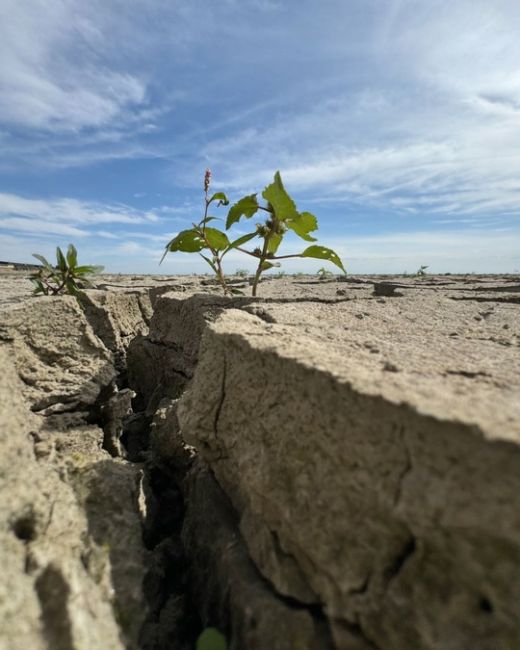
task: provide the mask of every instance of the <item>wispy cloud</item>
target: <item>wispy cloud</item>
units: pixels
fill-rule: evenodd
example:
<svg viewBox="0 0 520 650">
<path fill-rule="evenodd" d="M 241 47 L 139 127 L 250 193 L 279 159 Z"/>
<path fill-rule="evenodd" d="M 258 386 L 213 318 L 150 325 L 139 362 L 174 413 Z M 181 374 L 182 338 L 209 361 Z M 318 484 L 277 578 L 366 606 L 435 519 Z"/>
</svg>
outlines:
<svg viewBox="0 0 520 650">
<path fill-rule="evenodd" d="M 106 205 L 95 202 L 84 202 L 74 199 L 67 198 L 51 199 L 30 199 L 12 194 L 0 193 L 0 227 L 7 228 L 13 217 L 18 217 L 38 223 L 48 224 L 55 223 L 84 225 L 103 224 L 139 224 L 159 221 L 159 217 L 152 212 L 140 212 L 128 206 L 122 205 Z"/>
<path fill-rule="evenodd" d="M 479 230 L 490 234 L 489 244 L 502 251 L 498 230 L 509 227 L 511 241 L 518 243 L 520 207 L 520 5 L 514 0 L 461 0 L 457 2 L 402 0 L 329 0 L 323 4 L 302 0 L 298 5 L 272 0 L 180 0 L 176 1 L 58 0 L 3 1 L 0 7 L 0 188 L 0 227 L 4 232 L 37 233 L 46 246 L 51 237 L 81 237 L 86 246 L 94 236 L 102 242 L 96 255 L 106 250 L 123 262 L 124 251 L 115 247 L 126 245 L 129 261 L 152 260 L 154 246 L 200 214 L 201 176 L 207 165 L 214 170 L 215 188 L 225 188 L 233 197 L 261 188 L 278 168 L 301 205 L 327 213 L 326 233 L 334 231 L 338 242 L 345 233 L 345 213 L 362 212 L 365 231 L 384 235 L 405 227 L 410 233 L 426 227 L 435 246 L 449 248 L 449 244 L 434 237 L 439 229 L 461 238 Z"/>
<path fill-rule="evenodd" d="M 21 4 L 12 0 L 5 0 L 0 11 L 0 86 L 2 90 L 0 97 L 0 118 L 2 122 L 16 126 L 59 132 L 101 127 L 135 115 L 146 103 L 146 87 L 142 80 L 131 74 L 104 66 L 98 55 L 99 47 L 106 35 L 96 22 L 93 14 L 85 10 L 81 3 L 64 0 L 50 0 L 44 4 L 34 1 Z"/>
</svg>

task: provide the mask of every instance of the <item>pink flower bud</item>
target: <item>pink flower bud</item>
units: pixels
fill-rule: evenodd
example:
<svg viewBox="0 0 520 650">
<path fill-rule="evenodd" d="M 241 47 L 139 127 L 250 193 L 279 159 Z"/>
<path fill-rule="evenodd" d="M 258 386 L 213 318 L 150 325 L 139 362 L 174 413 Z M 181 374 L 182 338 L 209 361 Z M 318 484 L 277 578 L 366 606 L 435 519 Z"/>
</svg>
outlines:
<svg viewBox="0 0 520 650">
<path fill-rule="evenodd" d="M 205 192 L 207 192 L 209 188 L 211 177 L 211 171 L 210 169 L 206 169 L 204 179 L 204 188 Z"/>
</svg>

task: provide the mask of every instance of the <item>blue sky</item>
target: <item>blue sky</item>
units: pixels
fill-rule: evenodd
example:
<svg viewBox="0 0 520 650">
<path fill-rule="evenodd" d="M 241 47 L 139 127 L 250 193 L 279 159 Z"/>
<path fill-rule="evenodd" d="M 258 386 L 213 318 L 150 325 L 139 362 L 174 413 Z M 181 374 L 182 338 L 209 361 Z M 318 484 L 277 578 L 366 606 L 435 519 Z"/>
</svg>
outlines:
<svg viewBox="0 0 520 650">
<path fill-rule="evenodd" d="M 219 0 L 0 0 L 0 260 L 30 261 L 32 251 L 52 256 L 55 246 L 76 243 L 82 263 L 102 264 L 113 272 L 182 273 L 206 270 L 197 256 L 169 255 L 161 267 L 157 266 L 167 240 L 201 216 L 203 174 L 207 166 L 213 170 L 214 189 L 225 190 L 233 200 L 264 187 L 278 169 L 300 209 L 315 213 L 320 222 L 319 241 L 339 252 L 349 272 L 413 272 L 423 263 L 433 272 L 514 272 L 520 265 L 520 2 L 513 0 Z M 316 271 L 322 263 L 299 259 L 283 266 L 286 271 Z M 238 253 L 228 258 L 227 271 L 253 266 Z M 297 252 L 301 243 L 289 238 L 284 252 Z"/>
</svg>

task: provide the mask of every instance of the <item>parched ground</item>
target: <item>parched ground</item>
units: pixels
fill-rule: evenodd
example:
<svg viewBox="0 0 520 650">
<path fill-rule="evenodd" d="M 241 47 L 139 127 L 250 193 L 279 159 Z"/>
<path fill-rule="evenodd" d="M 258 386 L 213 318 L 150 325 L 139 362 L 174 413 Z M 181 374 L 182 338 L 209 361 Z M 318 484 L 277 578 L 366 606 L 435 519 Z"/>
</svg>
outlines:
<svg viewBox="0 0 520 650">
<path fill-rule="evenodd" d="M 245 294 L 227 299 L 209 276 L 100 276 L 84 299 L 31 297 L 27 273 L 1 270 L 0 275 L 0 351 L 4 358 L 3 417 L 8 434 L 0 477 L 8 491 L 2 512 L 10 591 L 28 609 L 22 624 L 15 619 L 12 599 L 0 609 L 8 613 L 15 642 L 45 648 L 45 634 L 59 648 L 86 648 L 104 638 L 106 647 L 181 648 L 188 638 L 179 621 L 195 608 L 201 625 L 215 624 L 226 633 L 231 649 L 292 650 L 518 650 L 520 635 L 520 276 L 333 277 L 322 281 L 311 275 L 264 279 L 257 299 L 250 298 L 247 278 L 231 280 Z M 31 467 L 34 485 L 20 481 L 20 458 Z M 83 619 L 68 603 L 71 598 L 87 603 Z M 66 625 L 56 624 L 60 609 L 70 609 Z M 55 610 L 46 603 L 57 595 L 63 604 Z M 46 531 L 54 528 L 63 540 L 56 544 Z M 56 506 L 45 495 L 57 493 Z M 73 513 L 66 538 L 67 513 Z M 147 543 L 137 542 L 141 528 Z M 120 540 L 117 525 L 127 532 Z"/>
</svg>

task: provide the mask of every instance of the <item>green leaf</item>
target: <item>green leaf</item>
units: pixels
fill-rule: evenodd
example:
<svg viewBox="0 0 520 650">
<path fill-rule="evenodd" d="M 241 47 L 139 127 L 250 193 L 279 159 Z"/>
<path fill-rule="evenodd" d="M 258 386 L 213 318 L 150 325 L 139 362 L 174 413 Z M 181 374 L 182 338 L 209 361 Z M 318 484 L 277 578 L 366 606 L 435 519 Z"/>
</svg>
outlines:
<svg viewBox="0 0 520 650">
<path fill-rule="evenodd" d="M 281 221 L 293 220 L 298 218 L 298 213 L 294 202 L 284 188 L 281 178 L 280 173 L 277 171 L 274 177 L 274 182 L 267 186 L 262 193 L 263 198 L 270 203 L 274 210 L 276 218 Z"/>
<path fill-rule="evenodd" d="M 41 281 L 37 279 L 33 278 L 31 280 L 35 286 L 35 289 L 33 290 L 33 294 L 44 293 L 42 294 L 48 293 L 48 292 Z"/>
<path fill-rule="evenodd" d="M 278 262 L 271 262 L 264 260 L 261 265 L 261 270 L 263 271 L 268 270 L 272 268 L 277 268 L 281 266 L 282 265 Z"/>
<path fill-rule="evenodd" d="M 218 274 L 217 268 L 213 261 L 209 258 L 205 256 L 201 253 L 199 253 L 203 259 L 207 262 L 210 267 L 211 267 L 215 274 Z"/>
<path fill-rule="evenodd" d="M 79 289 L 73 279 L 69 278 L 68 278 L 65 283 L 65 289 L 66 287 L 68 293 L 72 295 L 76 295 L 79 293 Z"/>
<path fill-rule="evenodd" d="M 255 231 L 255 232 L 244 235 L 240 237 L 234 241 L 229 245 L 229 249 L 232 249 L 240 246 L 249 241 L 258 235 L 257 231 Z"/>
<path fill-rule="evenodd" d="M 78 276 L 83 275 L 87 275 L 99 273 L 104 270 L 104 266 L 86 265 L 82 265 L 84 266 L 79 266 L 73 269 L 74 270 L 74 274 Z"/>
<path fill-rule="evenodd" d="M 287 227 L 291 229 L 305 241 L 315 241 L 317 239 L 307 234 L 318 229 L 318 225 L 316 217 L 312 214 L 308 212 L 303 212 L 298 214 L 296 218 L 291 219 L 286 222 Z"/>
<path fill-rule="evenodd" d="M 302 253 L 302 257 L 307 257 L 311 258 L 328 260 L 334 264 L 338 267 L 346 274 L 346 271 L 339 256 L 331 249 L 318 245 L 314 245 L 309 247 Z"/>
<path fill-rule="evenodd" d="M 217 192 L 210 198 L 208 204 L 216 200 L 220 201 L 219 202 L 216 207 L 223 205 L 227 206 L 229 203 L 229 201 L 225 193 L 221 192 Z"/>
<path fill-rule="evenodd" d="M 226 225 L 226 229 L 228 229 L 235 223 L 239 221 L 242 216 L 249 218 L 253 216 L 257 211 L 259 207 L 257 199 L 257 193 L 243 197 L 229 209 Z"/>
<path fill-rule="evenodd" d="M 179 232 L 178 235 L 169 242 L 166 247 L 168 252 L 198 252 L 208 246 L 203 239 L 199 231 L 192 229 Z"/>
<path fill-rule="evenodd" d="M 277 251 L 280 245 L 283 238 L 283 234 L 273 234 L 269 239 L 268 245 L 267 248 L 267 252 L 274 255 Z"/>
<path fill-rule="evenodd" d="M 73 244 L 69 244 L 66 257 L 68 264 L 69 268 L 74 268 L 77 264 L 77 251 L 74 245 Z"/>
<path fill-rule="evenodd" d="M 67 262 L 59 246 L 56 250 L 57 265 L 60 271 L 65 272 L 67 271 Z"/>
<path fill-rule="evenodd" d="M 207 241 L 213 249 L 218 250 L 223 250 L 228 247 L 230 243 L 226 234 L 216 229 L 212 228 L 205 228 L 204 233 Z"/>
<path fill-rule="evenodd" d="M 46 259 L 44 256 L 37 254 L 31 254 L 38 260 L 39 260 L 46 269 L 51 272 L 54 272 L 54 268 L 52 266 Z"/>
<path fill-rule="evenodd" d="M 225 637 L 215 628 L 210 627 L 205 629 L 197 639 L 196 650 L 227 650 L 228 646 Z"/>
</svg>

